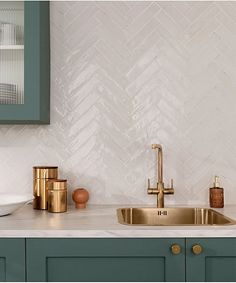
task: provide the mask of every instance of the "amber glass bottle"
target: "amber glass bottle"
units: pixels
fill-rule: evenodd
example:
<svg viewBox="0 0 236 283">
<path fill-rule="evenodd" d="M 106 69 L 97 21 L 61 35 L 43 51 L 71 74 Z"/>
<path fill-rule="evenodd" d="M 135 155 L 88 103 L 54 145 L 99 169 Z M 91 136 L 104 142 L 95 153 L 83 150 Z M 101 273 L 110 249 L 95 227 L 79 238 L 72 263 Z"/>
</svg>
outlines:
<svg viewBox="0 0 236 283">
<path fill-rule="evenodd" d="M 220 187 L 219 178 L 218 176 L 215 176 L 215 181 L 214 179 L 213 187 L 209 189 L 209 193 L 210 207 L 215 208 L 223 208 L 224 206 L 224 189 Z"/>
</svg>

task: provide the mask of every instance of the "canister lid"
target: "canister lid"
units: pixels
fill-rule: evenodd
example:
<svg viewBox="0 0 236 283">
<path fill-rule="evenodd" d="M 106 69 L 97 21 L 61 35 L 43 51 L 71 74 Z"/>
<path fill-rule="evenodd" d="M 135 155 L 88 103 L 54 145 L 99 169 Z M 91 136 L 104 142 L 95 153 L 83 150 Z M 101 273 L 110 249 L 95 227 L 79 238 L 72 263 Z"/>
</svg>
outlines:
<svg viewBox="0 0 236 283">
<path fill-rule="evenodd" d="M 33 169 L 33 178 L 36 179 L 43 179 L 41 178 L 50 179 L 56 179 L 58 175 L 58 167 L 56 166 L 34 166 Z"/>
<path fill-rule="evenodd" d="M 53 179 L 55 180 L 51 179 L 53 180 L 48 180 L 47 182 L 48 190 L 66 190 L 67 188 L 67 180 L 65 179 Z"/>
</svg>

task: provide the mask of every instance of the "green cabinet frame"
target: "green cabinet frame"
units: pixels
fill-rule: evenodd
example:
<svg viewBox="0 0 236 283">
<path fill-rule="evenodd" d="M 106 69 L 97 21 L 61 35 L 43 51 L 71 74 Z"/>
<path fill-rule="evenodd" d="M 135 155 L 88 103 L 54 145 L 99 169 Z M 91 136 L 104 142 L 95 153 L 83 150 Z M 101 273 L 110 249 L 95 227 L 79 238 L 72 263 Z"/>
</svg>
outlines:
<svg viewBox="0 0 236 283">
<path fill-rule="evenodd" d="M 21 281 L 19 282 L 25 281 L 25 239 L 0 239 L 0 281 L 3 282 L 10 282 Z"/>
<path fill-rule="evenodd" d="M 0 105 L 0 124 L 50 124 L 50 36 L 49 13 L 49 1 L 25 1 L 24 6 L 24 24 L 25 28 L 24 53 L 24 104 L 8 105 Z"/>
<path fill-rule="evenodd" d="M 125 239 L 114 238 L 104 239 L 99 238 L 93 239 L 57 239 L 27 239 L 26 244 L 27 256 L 27 281 L 78 281 L 105 281 L 109 282 L 116 281 L 156 281 L 185 281 L 185 239 L 143 239 L 139 238 Z M 179 244 L 183 251 L 177 255 L 173 255 L 170 248 L 173 243 Z"/>
</svg>

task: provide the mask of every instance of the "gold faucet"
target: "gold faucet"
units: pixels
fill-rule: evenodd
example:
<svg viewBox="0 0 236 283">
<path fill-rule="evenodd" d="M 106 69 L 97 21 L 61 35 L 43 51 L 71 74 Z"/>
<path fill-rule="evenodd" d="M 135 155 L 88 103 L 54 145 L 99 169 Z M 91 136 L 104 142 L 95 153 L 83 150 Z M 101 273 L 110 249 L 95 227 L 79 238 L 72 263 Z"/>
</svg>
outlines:
<svg viewBox="0 0 236 283">
<path fill-rule="evenodd" d="M 157 183 L 157 187 L 155 188 L 151 188 L 150 185 L 150 179 L 148 179 L 148 191 L 147 189 L 148 194 L 156 194 L 157 196 L 157 207 L 160 208 L 164 208 L 164 195 L 167 194 L 174 194 L 173 181 L 173 179 L 171 179 L 171 186 L 170 188 L 166 188 L 164 187 L 163 176 L 163 157 L 162 146 L 158 144 L 152 144 L 152 149 L 156 150 L 157 154 L 157 174 L 158 178 Z"/>
</svg>

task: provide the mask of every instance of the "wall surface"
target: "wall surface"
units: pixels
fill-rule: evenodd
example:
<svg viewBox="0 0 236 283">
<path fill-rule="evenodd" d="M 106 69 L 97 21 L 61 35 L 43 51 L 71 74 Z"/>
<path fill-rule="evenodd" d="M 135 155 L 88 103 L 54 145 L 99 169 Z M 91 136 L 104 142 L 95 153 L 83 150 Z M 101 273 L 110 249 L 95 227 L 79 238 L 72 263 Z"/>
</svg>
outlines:
<svg viewBox="0 0 236 283">
<path fill-rule="evenodd" d="M 163 144 L 164 154 L 164 182 L 168 186 L 170 178 L 174 179 L 175 195 L 166 197 L 166 204 L 182 204 L 187 203 L 204 204 L 208 202 L 208 188 L 215 173 L 221 176 L 222 184 L 225 188 L 225 203 L 236 203 L 236 14 L 236 2 L 51 2 L 51 73 L 52 77 L 51 90 L 51 126 L 34 126 L 8 125 L 0 126 L 0 152 L 1 192 L 14 192 L 23 193 L 32 191 L 32 173 L 31 169 L 33 165 L 60 165 L 60 176 L 68 179 L 70 190 L 79 186 L 88 188 L 91 194 L 91 203 L 116 203 L 123 204 L 132 203 L 155 204 L 155 196 L 146 195 L 147 179 L 149 176 L 154 184 L 156 176 L 155 167 L 155 154 L 150 147 L 153 142 Z"/>
</svg>

